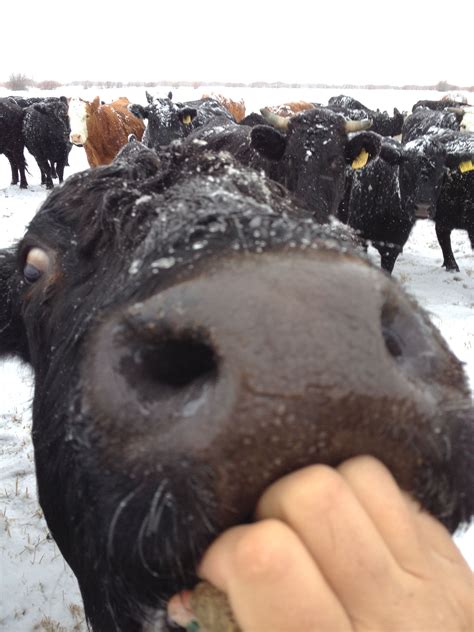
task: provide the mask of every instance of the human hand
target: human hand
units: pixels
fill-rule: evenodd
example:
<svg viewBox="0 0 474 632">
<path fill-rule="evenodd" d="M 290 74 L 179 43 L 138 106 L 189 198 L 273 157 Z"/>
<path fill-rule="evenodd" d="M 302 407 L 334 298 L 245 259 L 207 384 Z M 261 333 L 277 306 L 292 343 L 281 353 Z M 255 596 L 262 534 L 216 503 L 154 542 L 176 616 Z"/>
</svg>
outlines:
<svg viewBox="0 0 474 632">
<path fill-rule="evenodd" d="M 474 593 L 473 574 L 444 527 L 421 509 L 408 495 L 400 491 L 389 471 L 373 457 L 356 457 L 345 462 L 335 469 L 320 465 L 310 466 L 282 478 L 266 490 L 256 507 L 256 523 L 232 528 L 222 534 L 207 550 L 198 570 L 199 575 L 226 593 L 237 621 L 244 632 L 449 632 L 472 632 L 474 628 Z"/>
</svg>

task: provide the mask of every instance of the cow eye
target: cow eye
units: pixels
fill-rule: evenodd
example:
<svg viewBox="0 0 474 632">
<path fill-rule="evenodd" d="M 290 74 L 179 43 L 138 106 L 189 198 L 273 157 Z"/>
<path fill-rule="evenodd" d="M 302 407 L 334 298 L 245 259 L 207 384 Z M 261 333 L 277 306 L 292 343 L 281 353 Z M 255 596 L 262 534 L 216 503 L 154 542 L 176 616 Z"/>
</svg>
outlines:
<svg viewBox="0 0 474 632">
<path fill-rule="evenodd" d="M 40 279 L 44 272 L 48 270 L 50 263 L 50 257 L 43 249 L 36 247 L 30 249 L 26 257 L 23 272 L 24 279 L 29 283 L 33 283 Z"/>
</svg>

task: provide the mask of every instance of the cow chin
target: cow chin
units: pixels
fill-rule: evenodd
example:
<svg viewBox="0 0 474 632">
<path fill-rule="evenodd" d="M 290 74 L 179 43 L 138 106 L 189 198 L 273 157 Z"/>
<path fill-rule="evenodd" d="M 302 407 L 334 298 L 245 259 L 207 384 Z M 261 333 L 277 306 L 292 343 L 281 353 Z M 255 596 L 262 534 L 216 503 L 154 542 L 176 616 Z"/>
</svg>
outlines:
<svg viewBox="0 0 474 632">
<path fill-rule="evenodd" d="M 162 606 L 170 596 L 179 591 L 194 586 L 197 581 L 196 568 L 205 550 L 222 531 L 231 526 L 252 521 L 254 508 L 261 493 L 272 481 L 293 470 L 312 463 L 321 463 L 336 466 L 348 458 L 361 454 L 370 454 L 384 462 L 404 489 L 409 490 L 424 509 L 429 511 L 452 530 L 474 514 L 472 494 L 474 465 L 472 438 L 466 430 L 466 420 L 474 421 L 472 410 L 448 408 L 423 424 L 418 420 L 402 431 L 391 426 L 391 432 L 376 431 L 370 420 L 375 406 L 353 401 L 346 415 L 330 419 L 335 429 L 327 432 L 328 419 L 320 419 L 321 429 L 313 432 L 314 443 L 306 438 L 308 447 L 303 457 L 301 440 L 295 441 L 295 448 L 282 449 L 276 458 L 270 449 L 284 440 L 272 441 L 272 432 L 257 446 L 259 454 L 252 457 L 242 456 L 238 463 L 229 464 L 236 446 L 228 446 L 218 457 L 186 450 L 170 454 L 169 449 L 154 448 L 155 461 L 143 459 L 145 450 L 136 448 L 128 455 L 127 476 L 123 472 L 123 459 L 117 458 L 114 469 L 108 463 L 106 476 L 101 475 L 103 496 L 99 503 L 102 523 L 95 526 L 106 544 L 107 559 L 103 561 L 121 594 L 130 600 L 130 609 L 142 612 L 149 618 L 151 609 Z M 280 425 L 285 415 L 284 406 L 278 397 L 273 401 L 260 402 L 258 416 L 272 408 Z M 380 422 L 396 407 L 392 401 L 378 402 Z M 358 409 L 360 431 L 351 430 Z M 413 410 L 400 411 L 400 415 L 412 418 Z M 250 412 L 248 406 L 242 406 L 241 414 Z M 241 418 L 231 420 L 232 424 L 243 423 Z M 436 431 L 447 426 L 449 434 Z M 148 630 L 164 630 L 159 626 Z M 302 409 L 301 416 L 310 414 Z"/>
</svg>

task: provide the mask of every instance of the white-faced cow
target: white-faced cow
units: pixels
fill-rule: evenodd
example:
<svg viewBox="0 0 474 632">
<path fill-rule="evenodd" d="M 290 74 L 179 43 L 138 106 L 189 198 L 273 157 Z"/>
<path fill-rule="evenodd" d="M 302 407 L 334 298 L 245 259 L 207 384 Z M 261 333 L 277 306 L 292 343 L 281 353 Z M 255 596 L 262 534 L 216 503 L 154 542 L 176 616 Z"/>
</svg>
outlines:
<svg viewBox="0 0 474 632">
<path fill-rule="evenodd" d="M 128 108 L 129 102 L 125 97 L 118 99 L 109 104 L 101 103 L 99 96 L 90 102 L 78 97 L 73 97 L 69 103 L 69 115 L 71 128 L 70 137 L 71 142 L 76 145 L 84 146 L 89 166 L 105 165 L 110 163 L 122 147 L 127 143 L 129 135 L 133 134 L 140 141 L 144 131 L 144 125 L 142 121 L 131 113 Z"/>
</svg>

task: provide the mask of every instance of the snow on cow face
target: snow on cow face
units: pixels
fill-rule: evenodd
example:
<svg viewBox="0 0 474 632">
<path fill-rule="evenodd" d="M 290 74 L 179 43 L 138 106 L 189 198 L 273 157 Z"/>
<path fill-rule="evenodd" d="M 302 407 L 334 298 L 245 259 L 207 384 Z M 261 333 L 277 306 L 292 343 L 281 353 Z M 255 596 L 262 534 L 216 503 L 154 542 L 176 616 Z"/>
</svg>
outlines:
<svg viewBox="0 0 474 632">
<path fill-rule="evenodd" d="M 76 145 L 84 145 L 88 138 L 87 122 L 88 114 L 87 102 L 78 97 L 72 97 L 69 103 L 69 115 L 71 131 L 70 134 L 70 141 Z"/>
</svg>

